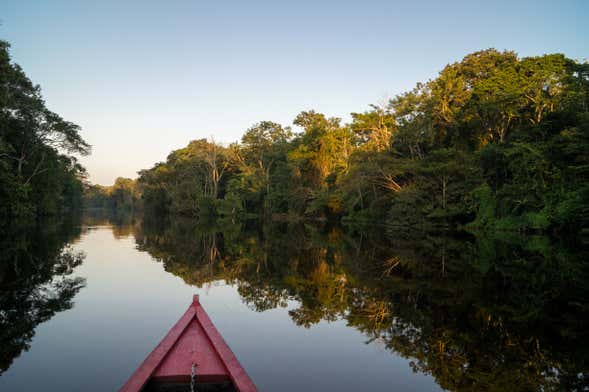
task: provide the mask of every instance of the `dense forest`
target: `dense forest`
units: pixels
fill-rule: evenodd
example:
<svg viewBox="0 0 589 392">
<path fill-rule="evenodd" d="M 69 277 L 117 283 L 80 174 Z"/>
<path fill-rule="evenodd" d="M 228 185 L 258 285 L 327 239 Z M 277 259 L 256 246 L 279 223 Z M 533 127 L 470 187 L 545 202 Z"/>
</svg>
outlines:
<svg viewBox="0 0 589 392">
<path fill-rule="evenodd" d="M 84 207 L 89 210 L 100 209 L 108 210 L 113 212 L 120 211 L 127 213 L 136 209 L 140 209 L 141 205 L 141 197 L 135 180 L 127 178 L 118 177 L 112 186 L 104 186 L 96 184 L 86 184 L 84 191 Z"/>
<path fill-rule="evenodd" d="M 48 215 L 59 215 L 81 207 L 85 169 L 77 162 L 76 155 L 84 155 L 90 153 L 90 146 L 81 138 L 79 126 L 65 120 L 47 108 L 38 85 L 34 85 L 19 66 L 11 62 L 8 43 L 0 40 L 0 223 L 28 220 Z"/>
<path fill-rule="evenodd" d="M 311 110 L 300 113 L 292 123 L 299 131 L 267 120 L 257 123 L 245 132 L 240 142 L 227 146 L 203 139 L 190 142 L 186 147 L 172 152 L 165 161 L 140 172 L 137 182 L 121 179 L 111 189 L 91 189 L 89 197 L 95 204 L 130 205 L 134 199 L 147 210 L 200 217 L 260 217 L 266 219 L 317 219 L 356 222 L 383 222 L 392 227 L 448 228 L 465 227 L 530 231 L 577 231 L 589 224 L 589 64 L 577 62 L 559 54 L 520 58 L 513 52 L 490 49 L 467 55 L 462 61 L 446 66 L 437 77 L 364 112 L 352 113 L 350 124 Z"/>
<path fill-rule="evenodd" d="M 287 220 L 315 219 L 351 222 L 383 222 L 391 227 L 448 228 L 465 227 L 563 232 L 587 230 L 589 215 L 589 66 L 557 54 L 520 58 L 513 52 L 490 49 L 467 55 L 462 61 L 446 66 L 437 77 L 364 112 L 352 113 L 350 123 L 311 110 L 302 112 L 293 120 L 294 128 L 263 120 L 245 131 L 240 142 L 227 146 L 205 139 L 192 141 L 184 148 L 172 152 L 165 161 L 140 172 L 137 180 L 120 178 L 110 187 L 85 184 L 85 171 L 75 157 L 89 153 L 90 147 L 80 136 L 80 128 L 46 108 L 40 90 L 10 58 L 8 42 L 0 44 L 0 158 L 0 218 L 4 223 L 27 217 L 59 214 L 80 207 L 84 193 L 87 208 L 138 209 L 189 216 L 231 218 L 254 217 Z"/>
<path fill-rule="evenodd" d="M 414 371 L 431 375 L 442 388 L 450 390 L 582 390 L 587 384 L 588 279 L 587 242 L 550 234 L 589 234 L 589 66 L 557 54 L 520 58 L 513 52 L 490 49 L 474 53 L 444 68 L 437 77 L 368 110 L 351 114 L 349 123 L 311 110 L 299 113 L 290 126 L 262 120 L 245 131 L 240 141 L 226 146 L 203 138 L 170 153 L 166 160 L 139 172 L 138 179 L 118 178 L 112 186 L 91 185 L 76 157 L 91 152 L 78 127 L 47 108 L 40 90 L 10 58 L 8 42 L 0 41 L 0 310 L 0 375 L 31 345 L 36 326 L 73 305 L 73 299 L 86 282 L 72 273 L 86 258 L 68 245 L 81 236 L 82 228 L 106 224 L 101 214 L 115 211 L 113 234 L 118 237 L 134 236 L 136 249 L 150 254 L 166 271 L 199 288 L 222 280 L 236 287 L 244 303 L 259 312 L 296 303 L 288 314 L 294 323 L 303 327 L 340 319 L 389 351 L 410 359 Z M 86 221 L 44 218 L 64 216 L 84 206 Z M 426 231 L 426 229 L 470 229 L 478 233 Z M 124 212 L 143 210 L 142 216 Z"/>
</svg>

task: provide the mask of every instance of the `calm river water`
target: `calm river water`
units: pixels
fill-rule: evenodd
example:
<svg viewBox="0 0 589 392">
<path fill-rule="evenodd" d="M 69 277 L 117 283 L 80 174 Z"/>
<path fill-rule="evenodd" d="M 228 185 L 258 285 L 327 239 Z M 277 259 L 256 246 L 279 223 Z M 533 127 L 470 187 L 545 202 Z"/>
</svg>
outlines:
<svg viewBox="0 0 589 392">
<path fill-rule="evenodd" d="M 185 311 L 193 294 L 199 294 L 207 312 L 260 391 L 388 391 L 581 389 L 587 386 L 587 285 L 586 253 L 558 245 L 543 237 L 528 237 L 524 241 L 502 238 L 484 241 L 471 237 L 451 238 L 423 234 L 399 235 L 381 230 L 370 235 L 344 228 L 301 225 L 264 226 L 227 224 L 197 224 L 193 221 L 120 217 L 116 219 L 93 215 L 83 220 L 7 232 L 2 237 L 0 384 L 0 391 L 116 391 Z"/>
</svg>

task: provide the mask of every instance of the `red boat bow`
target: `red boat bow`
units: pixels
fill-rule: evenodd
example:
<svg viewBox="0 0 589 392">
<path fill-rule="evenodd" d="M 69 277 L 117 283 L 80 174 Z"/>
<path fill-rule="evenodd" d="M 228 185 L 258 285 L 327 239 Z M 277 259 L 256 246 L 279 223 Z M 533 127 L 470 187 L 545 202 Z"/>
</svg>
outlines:
<svg viewBox="0 0 589 392">
<path fill-rule="evenodd" d="M 251 392 L 257 389 L 200 304 L 198 295 L 195 295 L 192 303 L 186 312 L 145 360 L 120 390 L 120 392 L 140 392 L 150 381 L 160 383 L 190 383 L 193 363 L 195 366 L 197 383 L 213 383 L 230 381 L 236 390 L 242 392 Z"/>
</svg>

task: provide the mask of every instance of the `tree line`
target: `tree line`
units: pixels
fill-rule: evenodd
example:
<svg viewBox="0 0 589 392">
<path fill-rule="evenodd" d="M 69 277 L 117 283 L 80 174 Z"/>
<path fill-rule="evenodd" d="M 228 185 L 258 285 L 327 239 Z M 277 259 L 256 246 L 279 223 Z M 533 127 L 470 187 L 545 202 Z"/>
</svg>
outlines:
<svg viewBox="0 0 589 392">
<path fill-rule="evenodd" d="M 586 229 L 589 218 L 589 154 L 589 66 L 557 54 L 520 58 L 513 52 L 490 49 L 470 54 L 460 61 L 446 66 L 437 77 L 368 110 L 352 114 L 350 123 L 311 110 L 302 112 L 292 121 L 295 128 L 264 120 L 247 129 L 239 142 L 227 146 L 205 139 L 192 141 L 184 148 L 172 152 L 166 160 L 140 172 L 137 180 L 119 178 L 111 188 L 85 183 L 85 171 L 75 157 L 90 153 L 90 146 L 80 137 L 80 127 L 47 109 L 40 90 L 10 58 L 8 42 L 0 41 L 0 199 L 0 218 L 4 223 L 17 218 L 58 214 L 80 207 L 84 192 L 86 206 L 116 209 L 144 208 L 151 211 L 202 217 L 261 217 L 265 219 L 334 219 L 352 222 L 383 222 L 392 227 L 482 227 L 503 229 L 576 231 Z"/>
<path fill-rule="evenodd" d="M 47 108 L 39 86 L 32 83 L 20 66 L 11 61 L 9 50 L 10 44 L 0 39 L 0 222 L 4 223 L 50 215 L 62 214 L 81 207 L 83 187 L 86 171 L 77 161 L 76 155 L 87 155 L 90 151 L 90 147 L 80 135 L 80 127 L 72 122 L 67 121 Z"/>
<path fill-rule="evenodd" d="M 84 206 L 86 210 L 99 209 L 108 210 L 112 212 L 120 211 L 125 212 L 133 211 L 141 208 L 141 196 L 135 180 L 128 178 L 118 177 L 112 186 L 104 186 L 96 184 L 86 184 L 84 191 Z"/>
<path fill-rule="evenodd" d="M 383 222 L 393 227 L 456 227 L 463 226 L 525 230 L 576 230 L 587 227 L 589 198 L 589 64 L 575 61 L 559 54 L 520 58 L 514 52 L 489 49 L 467 55 L 460 61 L 446 66 L 437 77 L 364 112 L 352 113 L 350 123 L 311 110 L 302 112 L 292 122 L 301 132 L 271 121 L 260 121 L 245 132 L 240 142 L 226 146 L 204 139 L 192 141 L 184 148 L 173 151 L 166 160 L 139 172 L 136 188 L 144 208 L 154 211 L 201 217 L 219 216 L 228 217 L 249 216 L 290 219 L 339 219 L 352 222 Z"/>
</svg>

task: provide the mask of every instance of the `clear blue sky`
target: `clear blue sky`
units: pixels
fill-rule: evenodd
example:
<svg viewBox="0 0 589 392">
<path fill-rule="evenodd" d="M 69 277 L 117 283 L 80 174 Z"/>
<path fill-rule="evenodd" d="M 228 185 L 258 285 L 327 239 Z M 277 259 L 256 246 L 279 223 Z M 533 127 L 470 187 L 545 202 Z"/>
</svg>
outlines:
<svg viewBox="0 0 589 392">
<path fill-rule="evenodd" d="M 13 59 L 22 66 L 32 80 L 41 85 L 49 108 L 83 127 L 83 135 L 93 146 L 93 155 L 82 160 L 95 183 L 111 184 L 117 176 L 135 177 L 137 171 L 164 159 L 171 150 L 185 145 L 192 139 L 212 137 L 221 142 L 236 141 L 249 126 L 261 120 L 272 120 L 288 125 L 299 111 L 311 109 L 347 119 L 350 112 L 366 110 L 367 105 L 402 92 L 434 76 L 445 64 L 459 60 L 469 52 L 491 47 L 514 50 L 522 56 L 559 52 L 576 59 L 589 58 L 589 1 L 516 1 L 323 1 L 227 1 L 33 0 L 0 0 L 0 38 L 11 42 Z"/>
</svg>

